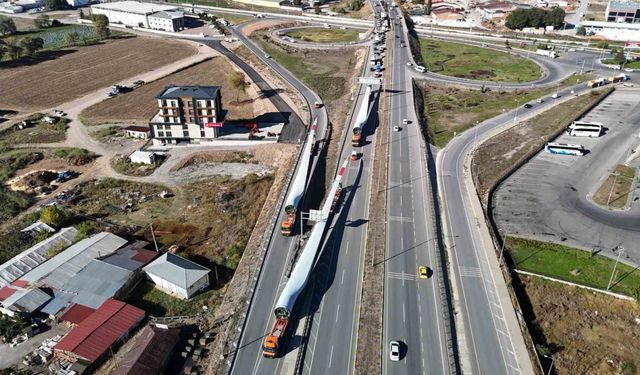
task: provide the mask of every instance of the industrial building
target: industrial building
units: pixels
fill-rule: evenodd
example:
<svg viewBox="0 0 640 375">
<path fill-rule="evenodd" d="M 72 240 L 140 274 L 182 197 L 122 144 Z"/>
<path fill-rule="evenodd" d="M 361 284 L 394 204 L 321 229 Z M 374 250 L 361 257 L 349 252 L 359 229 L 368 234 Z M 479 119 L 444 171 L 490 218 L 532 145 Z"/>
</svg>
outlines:
<svg viewBox="0 0 640 375">
<path fill-rule="evenodd" d="M 0 289 L 0 313 L 10 316 L 21 315 L 28 315 L 37 311 L 52 298 L 49 294 L 38 288 L 25 288 L 15 285 L 8 285 Z"/>
<path fill-rule="evenodd" d="M 640 3 L 633 1 L 610 1 L 607 5 L 605 12 L 605 17 L 608 22 L 631 23 L 636 23 L 640 22 Z"/>
<path fill-rule="evenodd" d="M 168 86 L 156 96 L 158 111 L 149 124 L 151 135 L 154 141 L 154 145 L 160 145 L 184 143 L 201 143 L 213 140 L 219 136 L 224 123 L 220 87 L 216 86 Z"/>
<path fill-rule="evenodd" d="M 53 248 L 58 248 L 62 246 L 68 246 L 72 244 L 78 233 L 76 229 L 72 227 L 62 229 L 57 233 L 15 256 L 0 266 L 0 288 L 10 284 L 49 259 L 49 250 Z M 31 230 L 31 226 L 23 229 L 27 231 Z"/>
<path fill-rule="evenodd" d="M 177 31 L 184 26 L 184 15 L 177 6 L 146 3 L 134 1 L 122 1 L 118 2 L 96 4 L 91 6 L 92 14 L 102 14 L 108 17 L 110 23 L 115 23 L 133 27 L 140 27 L 149 28 L 173 32 Z M 153 24 L 153 28 L 150 22 L 150 18 Z"/>
<path fill-rule="evenodd" d="M 133 349 L 127 352 L 124 357 L 119 361 L 119 365 L 112 375 L 135 375 L 162 374 L 174 351 L 181 338 L 181 328 L 159 328 L 152 325 L 147 325 L 135 339 Z"/>
<path fill-rule="evenodd" d="M 209 286 L 209 269 L 172 253 L 166 253 L 143 268 L 148 278 L 159 289 L 182 299 L 187 299 L 201 290 Z"/>
<path fill-rule="evenodd" d="M 99 308 L 84 319 L 59 342 L 54 348 L 54 354 L 56 358 L 73 363 L 77 362 L 83 365 L 88 366 L 106 357 L 112 347 L 120 343 L 141 323 L 145 316 L 144 311 L 120 301 L 109 299 L 102 304 Z"/>
<path fill-rule="evenodd" d="M 583 21 L 580 25 L 584 27 L 587 34 L 592 34 L 609 40 L 620 41 L 629 41 L 640 40 L 640 23 L 628 23 L 624 22 L 620 23 L 616 22 L 584 21 Z"/>
</svg>

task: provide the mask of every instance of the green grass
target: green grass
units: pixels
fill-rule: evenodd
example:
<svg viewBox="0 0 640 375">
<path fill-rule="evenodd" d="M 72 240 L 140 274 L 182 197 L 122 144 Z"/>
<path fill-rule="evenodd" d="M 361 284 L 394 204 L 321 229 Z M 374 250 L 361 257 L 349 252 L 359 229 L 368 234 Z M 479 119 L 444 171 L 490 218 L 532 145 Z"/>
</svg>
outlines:
<svg viewBox="0 0 640 375">
<path fill-rule="evenodd" d="M 485 48 L 456 43 L 434 40 L 420 39 L 421 52 L 424 63 L 428 70 L 444 75 L 470 79 L 498 82 L 523 82 L 535 80 L 542 76 L 542 72 L 539 66 L 530 60 L 503 52 Z"/>
<path fill-rule="evenodd" d="M 300 79 L 312 89 L 320 94 L 326 104 L 343 96 L 348 89 L 346 77 L 336 75 L 341 73 L 341 67 L 337 65 L 348 61 L 335 61 L 335 56 L 331 56 L 332 60 L 328 56 L 324 59 L 311 58 L 307 57 L 325 53 L 323 52 L 311 52 L 307 54 L 295 53 L 288 52 L 265 41 L 261 38 L 255 38 L 254 40 L 259 43 L 262 49 L 269 54 L 294 75 Z M 351 58 L 351 67 L 356 63 L 355 58 Z"/>
<path fill-rule="evenodd" d="M 512 237 L 507 237 L 506 244 L 517 269 L 543 275 L 600 289 L 606 289 L 616 260 L 589 252 L 557 244 Z M 611 291 L 628 295 L 636 298 L 640 297 L 640 270 L 618 262 L 615 280 L 612 284 Z"/>
<path fill-rule="evenodd" d="M 0 140 L 5 143 L 14 145 L 18 144 L 41 143 L 51 143 L 65 141 L 67 125 L 71 120 L 62 117 L 54 118 L 53 125 L 42 120 L 43 115 L 38 113 L 38 116 L 32 116 L 30 120 L 30 126 L 24 129 L 19 129 L 16 125 L 0 133 Z"/>
<path fill-rule="evenodd" d="M 91 133 L 91 136 L 101 142 L 106 143 L 111 139 L 117 136 L 122 136 L 122 128 L 118 126 L 113 125 L 113 126 L 104 127 Z"/>
<path fill-rule="evenodd" d="M 75 165 L 84 165 L 91 162 L 99 156 L 99 155 L 85 149 L 77 148 L 58 148 L 53 151 L 54 156 L 65 160 L 69 163 Z"/>
<path fill-rule="evenodd" d="M 640 69 L 640 60 L 634 60 L 636 61 L 631 61 L 626 63 L 624 66 L 624 68 L 635 69 Z"/>
<path fill-rule="evenodd" d="M 617 165 L 614 170 L 603 182 L 596 193 L 593 195 L 592 200 L 599 205 L 606 206 L 618 209 L 624 208 L 627 204 L 629 194 L 632 190 L 632 186 L 635 180 L 636 168 L 623 165 Z"/>
<path fill-rule="evenodd" d="M 489 91 L 484 93 L 476 89 L 467 89 L 451 88 L 443 89 L 443 85 L 431 86 L 421 86 L 426 106 L 425 110 L 432 143 L 439 147 L 443 147 L 454 137 L 456 133 L 460 133 L 474 126 L 476 122 L 481 122 L 494 117 L 502 113 L 524 105 L 525 103 L 534 101 L 538 98 L 553 93 L 559 89 L 573 85 L 579 82 L 585 82 L 591 77 L 587 75 L 575 75 L 566 79 L 556 86 L 536 90 L 496 91 Z"/>
<path fill-rule="evenodd" d="M 353 42 L 358 41 L 358 31 L 349 29 L 345 30 L 333 28 L 331 29 L 327 29 L 318 27 L 316 28 L 303 28 L 287 32 L 289 37 L 303 41 L 321 43 L 346 42 Z"/>
<path fill-rule="evenodd" d="M 201 306 L 206 305 L 211 308 L 210 300 L 216 295 L 216 290 L 211 290 L 202 292 L 193 297 L 188 300 L 182 300 L 172 296 L 156 288 L 151 284 L 146 282 L 141 282 L 126 299 L 126 302 L 143 309 L 149 314 L 155 316 L 191 316 L 203 311 Z"/>
</svg>

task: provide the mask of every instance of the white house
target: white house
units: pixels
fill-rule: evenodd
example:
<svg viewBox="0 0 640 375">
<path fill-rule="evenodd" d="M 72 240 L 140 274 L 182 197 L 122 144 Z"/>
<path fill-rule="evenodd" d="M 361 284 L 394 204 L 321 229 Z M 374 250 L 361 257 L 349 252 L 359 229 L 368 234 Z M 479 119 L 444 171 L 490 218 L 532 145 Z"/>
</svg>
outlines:
<svg viewBox="0 0 640 375">
<path fill-rule="evenodd" d="M 152 152 L 142 151 L 136 151 L 131 154 L 130 153 L 129 159 L 132 163 L 153 164 L 155 163 L 156 159 L 156 154 Z"/>
<path fill-rule="evenodd" d="M 174 32 L 179 30 L 184 27 L 184 13 L 176 11 L 161 11 L 152 14 L 147 17 L 148 21 L 149 28 L 159 30 L 170 32 Z"/>
<path fill-rule="evenodd" d="M 148 265 L 143 268 L 149 280 L 153 282 L 157 288 L 182 299 L 187 299 L 199 291 L 209 286 L 209 269 L 172 253 L 165 253 Z"/>
<path fill-rule="evenodd" d="M 579 24 L 584 27 L 587 34 L 593 33 L 598 36 L 609 40 L 622 41 L 631 41 L 640 40 L 640 23 L 613 22 L 591 21 L 583 21 Z"/>
</svg>

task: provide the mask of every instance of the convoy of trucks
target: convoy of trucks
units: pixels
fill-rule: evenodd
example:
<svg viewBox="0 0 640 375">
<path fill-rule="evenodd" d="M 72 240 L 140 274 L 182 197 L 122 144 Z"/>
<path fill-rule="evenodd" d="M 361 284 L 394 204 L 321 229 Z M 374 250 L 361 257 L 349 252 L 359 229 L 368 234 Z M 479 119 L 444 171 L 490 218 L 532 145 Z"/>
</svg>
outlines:
<svg viewBox="0 0 640 375">
<path fill-rule="evenodd" d="M 623 73 L 613 76 L 611 76 L 606 79 L 602 77 L 587 82 L 587 86 L 591 88 L 603 86 L 610 83 L 616 83 L 628 80 L 631 78 L 629 76 Z"/>
</svg>

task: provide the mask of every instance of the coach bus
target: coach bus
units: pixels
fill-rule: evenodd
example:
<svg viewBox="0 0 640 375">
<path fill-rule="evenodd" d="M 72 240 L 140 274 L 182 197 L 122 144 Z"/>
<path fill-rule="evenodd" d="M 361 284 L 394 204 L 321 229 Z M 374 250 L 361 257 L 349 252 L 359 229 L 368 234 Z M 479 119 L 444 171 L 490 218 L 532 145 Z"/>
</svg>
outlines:
<svg viewBox="0 0 640 375">
<path fill-rule="evenodd" d="M 545 151 L 554 154 L 574 155 L 579 156 L 583 156 L 585 153 L 585 148 L 581 145 L 568 144 L 556 143 L 547 143 L 545 146 Z"/>
<path fill-rule="evenodd" d="M 573 126 L 567 129 L 567 134 L 572 136 L 587 137 L 599 137 L 602 133 L 602 127 Z"/>
</svg>

